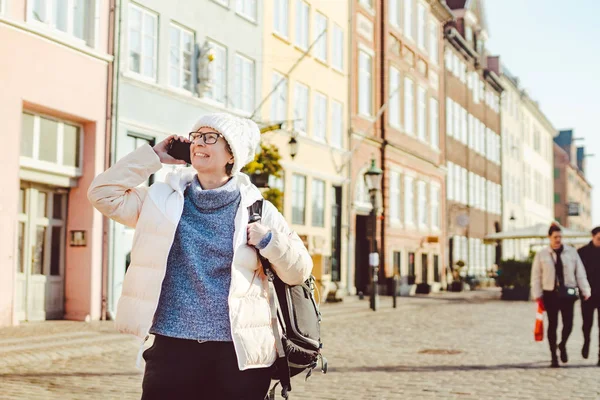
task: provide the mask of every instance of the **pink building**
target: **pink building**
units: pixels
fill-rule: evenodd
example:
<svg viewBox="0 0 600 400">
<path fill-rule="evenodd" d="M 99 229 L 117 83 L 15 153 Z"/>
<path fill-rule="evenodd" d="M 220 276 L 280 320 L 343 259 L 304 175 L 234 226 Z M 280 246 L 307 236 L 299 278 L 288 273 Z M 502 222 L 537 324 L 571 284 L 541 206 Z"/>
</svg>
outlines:
<svg viewBox="0 0 600 400">
<path fill-rule="evenodd" d="M 111 93 L 112 54 L 111 11 L 112 0 L 0 0 L 0 137 L 3 147 L 0 200 L 0 326 L 16 324 L 20 321 L 52 319 L 100 319 L 103 295 L 103 218 L 93 211 L 86 198 L 86 191 L 93 177 L 105 168 L 105 137 L 110 128 L 107 101 Z"/>
</svg>

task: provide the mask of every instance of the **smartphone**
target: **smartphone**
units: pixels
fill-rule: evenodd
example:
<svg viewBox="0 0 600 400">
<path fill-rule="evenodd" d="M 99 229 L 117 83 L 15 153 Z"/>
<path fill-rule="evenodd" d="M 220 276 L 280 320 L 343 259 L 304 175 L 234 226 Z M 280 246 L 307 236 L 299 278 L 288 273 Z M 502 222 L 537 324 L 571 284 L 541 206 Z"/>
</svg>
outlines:
<svg viewBox="0 0 600 400">
<path fill-rule="evenodd" d="M 174 139 L 169 143 L 169 147 L 167 153 L 171 156 L 176 159 L 185 161 L 186 163 L 191 164 L 190 151 L 191 143 L 184 142 Z"/>
</svg>

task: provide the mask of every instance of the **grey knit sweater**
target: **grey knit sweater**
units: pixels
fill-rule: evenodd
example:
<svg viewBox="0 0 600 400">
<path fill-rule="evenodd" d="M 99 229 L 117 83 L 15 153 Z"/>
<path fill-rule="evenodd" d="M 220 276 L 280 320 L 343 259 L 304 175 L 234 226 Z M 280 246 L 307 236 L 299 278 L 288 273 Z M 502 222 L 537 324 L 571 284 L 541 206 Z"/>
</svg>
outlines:
<svg viewBox="0 0 600 400">
<path fill-rule="evenodd" d="M 233 257 L 233 239 L 235 228 L 234 219 L 240 203 L 240 192 L 232 179 L 222 187 L 212 190 L 202 190 L 197 176 L 186 190 L 184 208 L 169 255 L 166 272 L 158 305 L 150 332 L 170 337 L 211 341 L 231 341 L 228 297 L 231 279 L 231 268 Z"/>
</svg>

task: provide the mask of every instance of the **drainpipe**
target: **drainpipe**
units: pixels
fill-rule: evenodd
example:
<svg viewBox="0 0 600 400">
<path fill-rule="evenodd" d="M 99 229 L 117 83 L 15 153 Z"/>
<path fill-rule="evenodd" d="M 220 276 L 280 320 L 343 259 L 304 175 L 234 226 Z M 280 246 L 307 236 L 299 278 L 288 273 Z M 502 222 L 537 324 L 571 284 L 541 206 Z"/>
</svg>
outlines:
<svg viewBox="0 0 600 400">
<path fill-rule="evenodd" d="M 352 101 L 352 91 L 355 86 L 350 81 L 353 75 L 351 72 L 354 65 L 352 64 L 354 47 L 354 40 L 355 2 L 350 0 L 349 5 L 348 36 L 347 57 L 348 79 L 347 104 L 347 141 L 348 149 L 352 148 Z M 350 156 L 347 165 L 347 185 L 346 183 L 347 201 L 346 212 L 347 216 L 346 223 L 346 265 L 347 269 L 346 274 L 346 294 L 349 294 L 354 286 L 351 277 L 351 266 L 356 264 L 356 260 L 352 263 L 352 250 L 355 246 L 351 246 L 351 233 L 353 200 L 352 193 L 352 157 Z"/>
<path fill-rule="evenodd" d="M 381 0 L 380 5 L 381 9 L 379 13 L 381 26 L 380 49 L 380 78 L 380 102 L 383 104 L 387 103 L 386 90 L 385 92 L 386 82 L 386 59 L 387 53 L 385 44 L 386 42 L 386 33 L 385 28 L 387 21 L 385 17 L 385 6 L 386 0 Z M 385 193 L 387 169 L 385 162 L 387 141 L 386 140 L 386 115 L 387 111 L 384 111 L 379 121 L 381 128 L 381 136 L 382 142 L 380 151 L 381 153 L 381 166 L 382 172 L 381 191 L 382 218 L 385 216 Z M 385 253 L 385 219 L 380 219 L 381 223 L 380 230 L 381 233 L 379 253 L 380 253 L 379 282 L 385 282 L 385 266 L 386 262 Z"/>
<path fill-rule="evenodd" d="M 110 8 L 108 30 L 108 51 L 109 55 L 113 55 L 113 62 L 108 64 L 107 73 L 107 85 L 106 89 L 107 99 L 106 118 L 105 123 L 106 127 L 105 132 L 105 139 L 104 170 L 108 169 L 111 165 L 112 151 L 112 135 L 115 124 L 114 116 L 115 116 L 116 99 L 112 96 L 116 91 L 116 77 L 115 70 L 118 74 L 118 68 L 115 69 L 115 61 L 119 59 L 118 55 L 115 51 L 115 44 L 120 34 L 121 15 L 119 7 L 119 32 L 115 36 L 115 26 L 117 7 L 116 0 L 110 0 Z M 103 217 L 103 237 L 102 260 L 101 310 L 101 320 L 107 320 L 107 308 L 109 273 L 109 262 L 110 256 L 109 245 L 110 237 L 110 221 L 107 217 Z"/>
</svg>

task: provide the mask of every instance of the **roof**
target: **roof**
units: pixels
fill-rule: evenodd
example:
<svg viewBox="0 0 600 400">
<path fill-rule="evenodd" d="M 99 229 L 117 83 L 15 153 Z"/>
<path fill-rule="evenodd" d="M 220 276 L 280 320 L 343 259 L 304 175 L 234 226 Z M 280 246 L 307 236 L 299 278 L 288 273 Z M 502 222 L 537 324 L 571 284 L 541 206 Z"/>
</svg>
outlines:
<svg viewBox="0 0 600 400">
<path fill-rule="evenodd" d="M 466 8 L 465 7 L 465 2 L 466 4 L 467 0 L 446 0 L 446 2 L 449 8 L 453 10 Z"/>
</svg>

